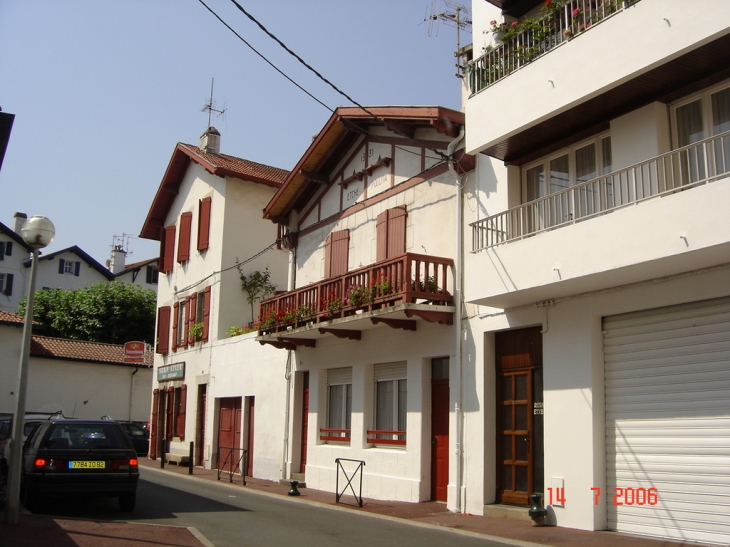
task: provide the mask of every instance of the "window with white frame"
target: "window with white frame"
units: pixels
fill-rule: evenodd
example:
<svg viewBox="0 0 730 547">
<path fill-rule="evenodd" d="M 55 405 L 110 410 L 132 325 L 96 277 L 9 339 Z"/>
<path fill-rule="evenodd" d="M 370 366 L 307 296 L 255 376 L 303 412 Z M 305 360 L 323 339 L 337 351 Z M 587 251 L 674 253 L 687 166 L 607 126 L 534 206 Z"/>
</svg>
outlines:
<svg viewBox="0 0 730 547">
<path fill-rule="evenodd" d="M 717 136 L 730 130 L 730 87 L 727 82 L 719 86 L 714 87 L 684 99 L 672 105 L 673 138 L 676 148 L 687 147 L 680 153 L 682 182 L 685 184 L 703 180 L 713 175 L 727 173 L 730 169 L 730 138 L 719 139 L 706 146 L 701 143 L 704 139 Z"/>
<path fill-rule="evenodd" d="M 368 430 L 368 442 L 374 444 L 397 445 L 405 446 L 406 442 L 407 416 L 407 370 L 406 363 L 395 363 L 375 365 L 374 372 L 375 390 L 375 414 L 374 418 L 375 430 Z"/>
<path fill-rule="evenodd" d="M 349 442 L 351 429 L 352 397 L 352 367 L 344 367 L 327 370 L 327 427 L 320 430 L 320 440 L 329 441 Z"/>
<path fill-rule="evenodd" d="M 177 336 L 176 345 L 178 347 L 187 345 L 186 340 L 188 334 L 186 326 L 188 323 L 187 318 L 187 314 L 186 301 L 181 299 L 178 306 L 177 321 L 178 328 L 177 329 Z"/>
</svg>

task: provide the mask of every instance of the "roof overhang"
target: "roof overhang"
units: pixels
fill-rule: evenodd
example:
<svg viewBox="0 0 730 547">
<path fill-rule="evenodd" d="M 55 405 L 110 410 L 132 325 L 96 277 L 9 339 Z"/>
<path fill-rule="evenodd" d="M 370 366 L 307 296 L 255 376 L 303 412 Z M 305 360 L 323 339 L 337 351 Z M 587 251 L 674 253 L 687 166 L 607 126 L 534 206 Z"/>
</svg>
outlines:
<svg viewBox="0 0 730 547">
<path fill-rule="evenodd" d="M 464 113 L 441 107 L 387 106 L 383 107 L 340 107 L 332 115 L 264 210 L 264 217 L 275 222 L 285 222 L 288 215 L 292 210 L 301 208 L 321 185 L 327 182 L 327 174 L 341 158 L 343 153 L 363 136 L 368 134 L 369 127 L 376 126 L 385 127 L 406 141 L 412 141 L 414 146 L 423 146 L 420 142 L 414 139 L 416 129 L 430 127 L 442 134 L 455 138 L 464 124 Z"/>
<path fill-rule="evenodd" d="M 9 141 L 13 123 L 16 115 L 4 112 L 0 112 L 0 168 L 1 168 Z"/>
</svg>

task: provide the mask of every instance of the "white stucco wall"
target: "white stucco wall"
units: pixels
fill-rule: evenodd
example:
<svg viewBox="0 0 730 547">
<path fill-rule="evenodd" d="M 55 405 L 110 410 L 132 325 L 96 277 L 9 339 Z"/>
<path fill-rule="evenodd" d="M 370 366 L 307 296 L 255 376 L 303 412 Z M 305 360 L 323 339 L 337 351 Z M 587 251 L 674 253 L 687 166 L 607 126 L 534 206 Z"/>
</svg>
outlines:
<svg viewBox="0 0 730 547">
<path fill-rule="evenodd" d="M 36 277 L 36 287 L 38 290 L 44 288 L 77 289 L 104 282 L 109 282 L 108 278 L 91 266 L 82 258 L 72 252 L 65 252 L 59 254 L 48 260 L 40 260 L 37 270 Z M 81 262 L 79 276 L 76 276 L 72 273 L 59 273 L 59 259 L 74 262 Z"/>
<path fill-rule="evenodd" d="M 25 295 L 25 289 L 26 273 L 29 274 L 30 270 L 23 265 L 23 261 L 27 259 L 29 255 L 24 247 L 3 233 L 0 233 L 0 242 L 12 242 L 12 254 L 4 256 L 3 260 L 0 260 L 0 274 L 9 274 L 13 275 L 13 283 L 11 295 L 6 295 L 4 290 L 0 292 L 0 310 L 6 311 L 12 313 L 16 312 L 19 300 Z"/>
</svg>

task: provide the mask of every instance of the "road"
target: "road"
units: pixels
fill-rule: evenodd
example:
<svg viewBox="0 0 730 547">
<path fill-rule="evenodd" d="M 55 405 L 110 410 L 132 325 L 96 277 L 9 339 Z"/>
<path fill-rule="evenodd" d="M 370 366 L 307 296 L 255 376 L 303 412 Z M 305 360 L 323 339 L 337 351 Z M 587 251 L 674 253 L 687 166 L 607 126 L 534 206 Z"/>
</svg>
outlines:
<svg viewBox="0 0 730 547">
<path fill-rule="evenodd" d="M 192 480 L 186 477 L 142 469 L 136 508 L 132 515 L 120 513 L 115 499 L 86 501 L 52 501 L 44 507 L 43 513 L 58 516 L 88 519 L 121 520 L 153 524 L 195 527 L 216 547 L 290 547 L 294 545 L 325 547 L 372 547 L 421 547 L 435 545 L 442 547 L 503 547 L 508 544 L 437 528 L 386 519 L 345 509 L 315 506 L 297 498 L 264 495 L 222 483 Z"/>
</svg>

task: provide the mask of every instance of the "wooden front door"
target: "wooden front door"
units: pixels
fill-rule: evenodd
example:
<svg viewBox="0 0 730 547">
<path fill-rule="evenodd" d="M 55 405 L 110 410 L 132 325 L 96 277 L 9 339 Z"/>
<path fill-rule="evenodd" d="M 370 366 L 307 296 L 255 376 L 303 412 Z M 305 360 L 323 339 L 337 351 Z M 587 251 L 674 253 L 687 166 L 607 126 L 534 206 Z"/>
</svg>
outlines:
<svg viewBox="0 0 730 547">
<path fill-rule="evenodd" d="M 309 395 L 309 371 L 303 373 L 303 386 L 302 409 L 301 443 L 300 460 L 300 473 L 305 473 L 307 458 L 308 419 Z"/>
<path fill-rule="evenodd" d="M 247 402 L 247 453 L 248 455 L 246 467 L 246 475 L 253 477 L 254 446 L 254 420 L 255 398 L 252 396 L 246 398 Z"/>
<path fill-rule="evenodd" d="M 241 398 L 239 397 L 221 399 L 220 406 L 219 417 L 218 445 L 220 452 L 220 457 L 226 462 L 224 470 L 234 472 L 240 456 L 241 440 Z M 218 462 L 219 468 L 223 462 Z"/>
<path fill-rule="evenodd" d="M 447 489 L 449 477 L 449 395 L 449 379 L 432 379 L 432 385 L 431 400 L 432 404 L 431 421 L 432 446 L 431 459 L 431 500 L 438 501 L 447 501 Z"/>
<path fill-rule="evenodd" d="M 207 389 L 207 384 L 201 384 L 198 386 L 197 405 L 197 415 L 196 419 L 197 423 L 197 433 L 196 437 L 197 453 L 196 454 L 198 465 L 203 466 L 205 462 L 205 443 L 206 421 Z"/>
<path fill-rule="evenodd" d="M 542 336 L 539 327 L 505 332 L 496 334 L 497 396 L 497 486 L 497 502 L 528 505 L 530 493 L 543 490 L 542 381 Z"/>
</svg>

